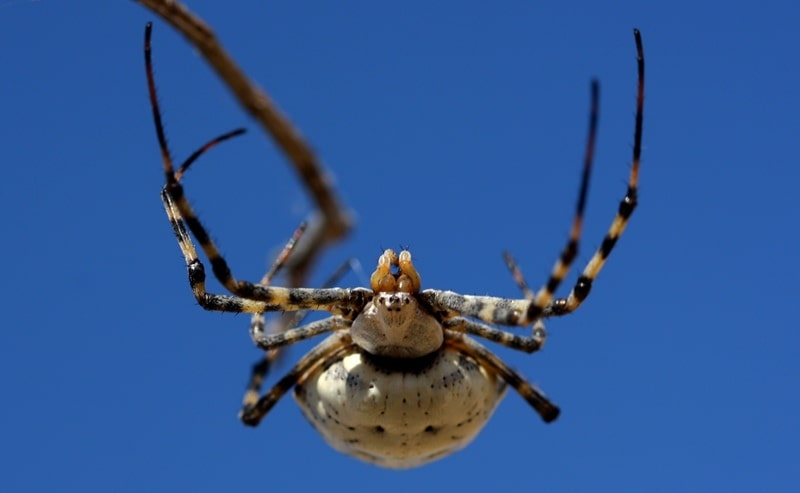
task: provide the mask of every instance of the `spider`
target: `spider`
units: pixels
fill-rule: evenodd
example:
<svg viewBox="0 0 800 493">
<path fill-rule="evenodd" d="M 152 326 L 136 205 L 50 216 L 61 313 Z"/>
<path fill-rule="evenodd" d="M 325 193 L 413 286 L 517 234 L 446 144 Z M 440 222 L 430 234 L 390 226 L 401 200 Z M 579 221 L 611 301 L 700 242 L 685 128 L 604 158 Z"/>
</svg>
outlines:
<svg viewBox="0 0 800 493">
<path fill-rule="evenodd" d="M 575 311 L 587 297 L 593 284 L 636 208 L 642 136 L 644 89 L 644 58 L 640 32 L 634 29 L 637 56 L 638 78 L 633 155 L 627 190 L 602 244 L 592 256 L 567 298 L 555 298 L 555 294 L 576 258 L 593 159 L 599 101 L 599 83 L 592 81 L 589 127 L 578 197 L 569 237 L 545 284 L 535 293 L 529 289 L 510 254 L 505 260 L 525 294 L 525 299 L 465 295 L 454 292 L 421 288 L 421 278 L 408 251 L 386 250 L 379 258 L 368 288 L 290 288 L 270 286 L 272 276 L 290 251 L 301 231 L 295 234 L 270 272 L 258 284 L 236 279 L 185 197 L 181 178 L 198 156 L 217 144 L 242 133 L 242 128 L 217 137 L 198 149 L 176 171 L 167 148 L 154 83 L 150 44 L 152 26 L 148 22 L 145 34 L 145 59 L 149 93 L 166 181 L 160 196 L 186 263 L 191 290 L 200 306 L 207 310 L 254 313 L 251 335 L 256 345 L 271 355 L 276 349 L 322 334 L 330 335 L 300 359 L 268 392 L 261 394 L 261 386 L 269 366 L 269 357 L 255 365 L 239 417 L 247 425 L 256 426 L 285 393 L 294 388 L 295 397 L 305 417 L 333 448 L 373 464 L 398 469 L 420 466 L 458 450 L 470 443 L 488 420 L 510 385 L 547 422 L 553 422 L 561 412 L 543 393 L 474 338 L 480 338 L 531 354 L 543 346 L 546 336 L 543 320 Z M 311 310 L 328 311 L 329 317 L 274 334 L 263 331 L 264 312 L 299 312 Z M 197 241 L 211 265 L 214 276 L 232 295 L 207 293 L 205 271 L 191 236 Z M 494 326 L 531 326 L 531 336 L 518 335 Z"/>
</svg>

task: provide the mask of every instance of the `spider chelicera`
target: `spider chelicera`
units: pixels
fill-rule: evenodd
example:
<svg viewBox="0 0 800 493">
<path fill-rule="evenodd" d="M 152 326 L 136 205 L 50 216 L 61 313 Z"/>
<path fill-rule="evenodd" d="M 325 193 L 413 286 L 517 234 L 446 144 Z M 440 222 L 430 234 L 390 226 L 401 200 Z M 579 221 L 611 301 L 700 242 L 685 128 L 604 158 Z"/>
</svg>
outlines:
<svg viewBox="0 0 800 493">
<path fill-rule="evenodd" d="M 236 279 L 187 201 L 180 179 L 198 156 L 218 143 L 242 133 L 242 128 L 215 138 L 193 153 L 177 170 L 173 166 L 164 135 L 152 71 L 150 43 L 151 26 L 146 25 L 145 50 L 147 80 L 166 181 L 161 197 L 187 266 L 190 285 L 195 298 L 205 310 L 254 313 L 251 335 L 256 345 L 270 354 L 276 349 L 321 334 L 331 334 L 303 357 L 266 394 L 260 390 L 270 362 L 268 358 L 255 366 L 239 417 L 247 425 L 256 426 L 285 393 L 294 388 L 295 397 L 307 419 L 335 449 L 366 461 L 389 468 L 407 468 L 422 465 L 465 447 L 487 422 L 509 385 L 548 423 L 556 419 L 560 410 L 540 391 L 471 336 L 530 353 L 540 350 L 545 340 L 544 319 L 568 314 L 580 307 L 636 207 L 642 136 L 644 89 L 644 60 L 640 32 L 634 29 L 638 67 L 638 83 L 632 164 L 626 193 L 599 249 L 594 253 L 567 298 L 554 297 L 577 254 L 594 150 L 600 87 L 593 81 L 588 135 L 576 210 L 569 238 L 546 283 L 535 293 L 529 289 L 510 254 L 505 259 L 526 296 L 522 299 L 464 295 L 449 291 L 421 289 L 421 278 L 413 264 L 410 252 L 386 250 L 379 258 L 368 288 L 283 288 L 269 285 L 275 270 L 290 252 L 298 232 L 270 271 L 259 284 Z M 328 311 L 330 317 L 276 333 L 264 332 L 264 312 Z M 234 296 L 206 292 L 204 266 L 200 261 L 189 231 L 206 255 L 219 282 Z M 532 326 L 531 336 L 517 335 L 489 324 L 508 326 Z"/>
</svg>

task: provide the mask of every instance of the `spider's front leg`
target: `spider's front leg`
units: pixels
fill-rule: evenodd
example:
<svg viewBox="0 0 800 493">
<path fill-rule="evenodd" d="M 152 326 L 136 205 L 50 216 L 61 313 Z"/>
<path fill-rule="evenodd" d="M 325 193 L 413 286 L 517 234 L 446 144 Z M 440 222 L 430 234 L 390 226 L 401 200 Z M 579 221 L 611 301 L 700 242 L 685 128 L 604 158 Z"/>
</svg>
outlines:
<svg viewBox="0 0 800 493">
<path fill-rule="evenodd" d="M 368 289 L 362 291 L 338 289 L 318 290 L 269 287 L 235 279 L 229 267 L 189 204 L 180 181 L 182 176 L 199 156 L 222 141 L 241 134 L 244 130 L 236 130 L 211 140 L 192 154 L 176 171 L 173 165 L 163 128 L 153 73 L 150 42 L 152 26 L 149 22 L 146 27 L 144 45 L 146 74 L 155 127 L 160 147 L 166 184 L 161 193 L 161 197 L 187 265 L 191 287 L 199 304 L 209 310 L 256 313 L 269 311 L 313 309 L 346 314 L 354 308 L 362 308 L 370 294 Z M 205 290 L 205 269 L 186 230 L 190 230 L 209 260 L 215 276 L 235 297 L 209 294 Z"/>
<path fill-rule="evenodd" d="M 257 313 L 268 311 L 270 307 L 263 301 L 254 301 L 238 297 L 207 293 L 205 285 L 205 270 L 197 255 L 196 250 L 178 210 L 174 203 L 170 194 L 164 189 L 160 194 L 170 223 L 186 262 L 190 286 L 195 298 L 204 309 L 217 311 Z"/>
<path fill-rule="evenodd" d="M 205 269 L 198 257 L 193 243 L 186 229 L 184 220 L 171 194 L 166 189 L 161 192 L 161 197 L 178 243 L 186 262 L 190 286 L 197 301 L 204 309 L 216 311 L 258 313 L 275 311 L 324 310 L 336 314 L 348 316 L 361 310 L 372 297 L 372 291 L 363 288 L 349 289 L 335 288 L 321 289 L 273 287 L 258 285 L 251 285 L 253 289 L 251 295 L 247 297 L 214 294 L 206 292 L 205 279 Z"/>
</svg>

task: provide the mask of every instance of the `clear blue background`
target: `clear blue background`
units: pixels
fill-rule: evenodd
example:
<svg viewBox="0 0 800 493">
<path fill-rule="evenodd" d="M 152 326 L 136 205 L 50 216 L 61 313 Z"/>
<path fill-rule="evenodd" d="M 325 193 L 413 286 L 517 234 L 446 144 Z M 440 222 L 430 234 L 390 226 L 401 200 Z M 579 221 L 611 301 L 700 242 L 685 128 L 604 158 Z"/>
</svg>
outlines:
<svg viewBox="0 0 800 493">
<path fill-rule="evenodd" d="M 272 255 L 310 210 L 307 196 L 274 146 L 244 114 L 197 53 L 155 16 L 133 2 L 0 1 L 0 110 L 2 114 L 2 252 L 0 392 L 0 488 L 4 491 L 281 491 L 378 489 L 382 492 L 443 488 L 454 491 L 491 491 L 506 487 L 535 491 L 796 491 L 800 486 L 797 300 L 800 97 L 798 10 L 794 2 L 613 2 L 505 2 L 490 7 L 486 2 L 192 2 L 191 8 L 208 21 L 241 66 L 270 93 L 313 144 L 334 175 L 343 200 L 357 215 L 357 230 L 346 242 L 327 252 L 312 281 L 317 283 L 345 257 L 356 257 L 364 268 L 341 281 L 346 286 L 363 285 L 383 247 L 411 246 L 426 287 L 505 296 L 519 295 L 500 259 L 503 248 L 514 252 L 532 284 L 543 282 L 569 230 L 586 130 L 589 79 L 598 76 L 602 84 L 600 133 L 579 269 L 598 246 L 624 193 L 632 141 L 636 73 L 632 27 L 642 29 L 648 66 L 641 204 L 586 304 L 574 316 L 550 321 L 548 346 L 533 357 L 498 348 L 499 353 L 545 390 L 564 410 L 558 421 L 547 426 L 512 392 L 476 441 L 462 452 L 425 468 L 399 473 L 368 466 L 332 451 L 304 421 L 290 397 L 281 402 L 255 431 L 235 419 L 250 366 L 259 354 L 247 337 L 248 316 L 203 312 L 188 290 L 183 263 L 160 204 L 161 166 L 146 90 L 141 44 L 145 22 L 153 19 L 156 75 L 173 155 L 183 158 L 208 138 L 244 124 L 251 133 L 212 151 L 186 179 L 188 194 L 241 278 L 259 279 Z M 281 371 L 302 354 L 308 345 L 290 350 Z"/>
</svg>

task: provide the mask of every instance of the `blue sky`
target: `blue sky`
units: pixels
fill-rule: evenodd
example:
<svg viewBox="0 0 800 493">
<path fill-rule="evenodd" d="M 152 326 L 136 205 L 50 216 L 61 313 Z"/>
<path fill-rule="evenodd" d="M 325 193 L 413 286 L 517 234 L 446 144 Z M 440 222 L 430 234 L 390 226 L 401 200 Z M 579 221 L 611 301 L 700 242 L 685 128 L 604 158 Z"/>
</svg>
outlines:
<svg viewBox="0 0 800 493">
<path fill-rule="evenodd" d="M 9 1 L 0 2 L 0 100 L 4 162 L 0 191 L 3 265 L 0 435 L 5 453 L 0 476 L 3 491 L 216 491 L 312 489 L 349 490 L 353 482 L 389 493 L 427 486 L 472 491 L 504 486 L 549 491 L 797 491 L 800 397 L 796 295 L 800 246 L 796 190 L 800 177 L 796 145 L 800 124 L 798 7 L 792 2 L 668 2 L 563 3 L 405 2 L 191 2 L 191 8 L 209 22 L 240 65 L 270 93 L 312 143 L 334 175 L 343 200 L 357 217 L 357 228 L 347 241 L 328 251 L 313 277 L 317 283 L 346 257 L 359 258 L 365 273 L 346 276 L 341 285 L 362 285 L 383 248 L 410 245 L 425 287 L 504 296 L 519 294 L 500 260 L 504 248 L 516 255 L 532 285 L 543 282 L 568 232 L 583 150 L 590 78 L 599 77 L 602 94 L 599 139 L 579 269 L 599 244 L 625 190 L 632 139 L 636 74 L 632 27 L 643 32 L 648 71 L 640 206 L 583 308 L 569 317 L 550 321 L 548 346 L 533 357 L 496 350 L 562 407 L 560 420 L 546 426 L 520 398 L 511 392 L 477 440 L 462 452 L 424 468 L 399 473 L 370 467 L 331 450 L 303 419 L 290 397 L 281 402 L 256 430 L 243 427 L 235 417 L 251 364 L 258 356 L 247 335 L 247 316 L 203 312 L 188 290 L 183 263 L 158 199 L 162 174 L 143 70 L 142 38 L 145 22 L 154 20 L 154 60 L 169 140 L 175 157 L 185 157 L 207 138 L 243 125 L 252 132 L 209 153 L 186 179 L 187 193 L 240 277 L 258 280 L 272 255 L 310 210 L 307 197 L 283 159 L 192 48 L 156 17 L 133 2 Z M 310 346 L 291 349 L 282 370 Z"/>
</svg>

